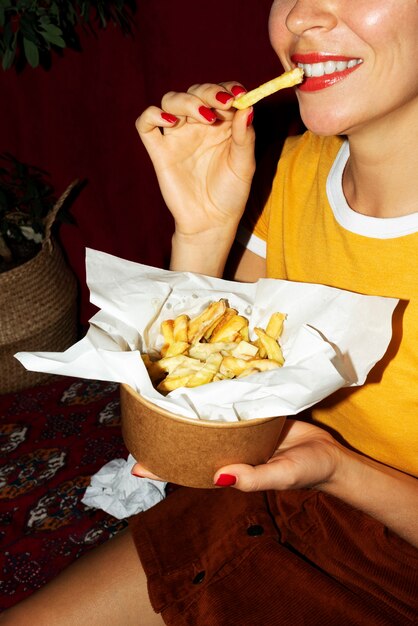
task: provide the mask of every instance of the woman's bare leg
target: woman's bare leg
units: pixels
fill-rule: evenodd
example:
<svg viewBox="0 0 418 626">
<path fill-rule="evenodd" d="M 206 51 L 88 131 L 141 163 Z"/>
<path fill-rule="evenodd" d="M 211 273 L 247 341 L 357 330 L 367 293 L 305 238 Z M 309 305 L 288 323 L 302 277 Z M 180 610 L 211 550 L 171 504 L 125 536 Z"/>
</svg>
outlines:
<svg viewBox="0 0 418 626">
<path fill-rule="evenodd" d="M 125 529 L 118 535 L 99 547 L 92 550 L 72 564 L 44 587 L 19 604 L 0 615 L 0 624 L 14 626 L 75 626 L 160 626 L 164 623 L 161 617 L 153 611 L 148 597 L 146 580 L 130 531 Z"/>
</svg>

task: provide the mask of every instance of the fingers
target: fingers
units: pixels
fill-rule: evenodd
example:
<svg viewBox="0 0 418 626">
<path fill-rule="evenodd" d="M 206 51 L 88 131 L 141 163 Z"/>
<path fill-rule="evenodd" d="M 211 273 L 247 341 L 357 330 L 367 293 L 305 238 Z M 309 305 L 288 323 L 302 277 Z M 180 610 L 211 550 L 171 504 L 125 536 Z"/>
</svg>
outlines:
<svg viewBox="0 0 418 626">
<path fill-rule="evenodd" d="M 139 463 L 135 463 L 131 469 L 131 474 L 139 478 L 148 478 L 154 480 L 165 482 L 165 481 L 158 476 L 153 473 L 149 471 Z"/>
<path fill-rule="evenodd" d="M 232 126 L 231 166 L 238 171 L 243 149 L 248 151 L 249 145 L 254 143 L 254 134 L 252 130 L 253 112 L 252 108 L 238 110 L 231 106 L 235 97 L 245 92 L 245 87 L 233 81 L 218 84 L 205 83 L 191 86 L 186 93 L 170 91 L 162 97 L 161 108 L 154 106 L 148 107 L 136 121 L 136 128 L 144 145 L 153 161 L 160 161 L 164 152 L 165 136 L 176 132 L 185 125 L 195 125 L 212 126 L 219 122 L 229 122 Z"/>
<path fill-rule="evenodd" d="M 236 110 L 231 108 L 234 97 L 246 91 L 242 85 L 232 82 L 216 84 L 207 83 L 191 86 L 186 93 L 170 91 L 163 96 L 160 108 L 152 106 L 145 110 L 135 123 L 141 138 L 149 134 L 156 140 L 158 139 L 157 130 L 163 128 L 181 127 L 186 122 L 199 122 L 205 124 L 212 124 L 219 119 L 227 119 L 232 120 L 236 114 Z"/>
</svg>

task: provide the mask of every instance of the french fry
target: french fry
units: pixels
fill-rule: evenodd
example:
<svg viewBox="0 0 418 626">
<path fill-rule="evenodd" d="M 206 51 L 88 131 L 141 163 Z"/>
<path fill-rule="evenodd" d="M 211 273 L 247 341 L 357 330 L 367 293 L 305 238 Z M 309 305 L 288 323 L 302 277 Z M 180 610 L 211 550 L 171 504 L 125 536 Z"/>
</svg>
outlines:
<svg viewBox="0 0 418 626">
<path fill-rule="evenodd" d="M 203 336 L 206 341 L 209 341 L 212 335 L 217 332 L 219 328 L 229 320 L 233 316 L 238 314 L 238 310 L 228 307 L 227 307 L 225 311 L 219 320 L 215 320 L 215 321 L 206 331 Z"/>
<path fill-rule="evenodd" d="M 260 342 L 264 348 L 267 354 L 268 359 L 275 361 L 283 365 L 284 360 L 281 348 L 276 340 L 272 337 L 267 334 L 263 329 L 259 328 L 255 328 L 254 331 L 258 337 Z"/>
<path fill-rule="evenodd" d="M 209 342 L 233 342 L 239 340 L 241 337 L 240 333 L 242 329 L 248 325 L 248 320 L 242 316 L 238 315 L 234 315 L 229 319 L 217 329 L 213 333 L 210 338 Z"/>
<path fill-rule="evenodd" d="M 164 357 L 169 357 L 184 354 L 188 351 L 189 347 L 189 343 L 184 341 L 177 341 L 168 345 L 164 351 Z"/>
<path fill-rule="evenodd" d="M 244 359 L 248 359 L 256 357 L 258 354 L 259 350 L 257 346 L 245 340 L 243 340 L 237 344 L 236 347 L 230 350 L 232 356 Z"/>
<path fill-rule="evenodd" d="M 194 387 L 202 385 L 211 382 L 219 370 L 223 358 L 220 353 L 214 353 L 209 356 L 204 365 L 191 376 L 186 383 L 186 387 Z"/>
<path fill-rule="evenodd" d="M 189 317 L 184 314 L 179 316 L 174 320 L 173 331 L 173 342 L 188 342 L 188 327 Z"/>
<path fill-rule="evenodd" d="M 281 337 L 283 330 L 284 322 L 286 318 L 285 314 L 278 312 L 272 314 L 267 325 L 266 329 L 266 333 L 271 337 L 277 340 Z"/>
<path fill-rule="evenodd" d="M 227 378 L 233 378 L 239 376 L 242 372 L 246 368 L 248 364 L 247 360 L 239 358 L 232 356 L 227 356 L 223 358 L 220 367 L 220 373 L 222 374 Z"/>
<path fill-rule="evenodd" d="M 162 370 L 167 374 L 170 374 L 180 367 L 189 367 L 190 371 L 192 371 L 196 364 L 200 365 L 200 360 L 196 359 L 183 355 L 178 355 L 176 356 L 168 357 L 161 359 L 157 362 Z"/>
<path fill-rule="evenodd" d="M 174 328 L 174 320 L 170 319 L 163 321 L 160 326 L 160 329 L 166 343 L 172 343 L 174 340 L 173 330 Z"/>
<path fill-rule="evenodd" d="M 233 342 L 199 343 L 192 344 L 189 350 L 189 356 L 204 361 L 212 354 L 219 352 L 220 353 L 226 353 L 233 352 L 240 344 Z"/>
<path fill-rule="evenodd" d="M 244 109 L 249 107 L 256 103 L 265 97 L 270 95 L 284 88 L 291 87 L 302 82 L 304 73 L 302 69 L 297 67 L 292 70 L 284 73 L 278 77 L 273 79 L 246 93 L 234 99 L 232 103 L 233 106 L 238 109 Z"/>
<path fill-rule="evenodd" d="M 206 331 L 214 322 L 219 320 L 226 310 L 226 301 L 223 299 L 212 303 L 199 315 L 188 323 L 188 339 L 189 343 L 195 343 L 201 339 Z"/>
<path fill-rule="evenodd" d="M 185 375 L 180 375 L 176 376 L 173 374 L 168 376 L 157 385 L 157 390 L 164 394 L 166 394 L 178 388 L 186 386 L 188 380 L 192 374 L 190 372 Z"/>
<path fill-rule="evenodd" d="M 227 300 L 223 299 L 211 303 L 198 315 L 191 319 L 185 313 L 173 319 L 163 321 L 160 326 L 164 342 L 159 354 L 160 358 L 155 359 L 148 355 L 141 355 L 153 383 L 161 393 L 166 394 L 180 387 L 195 387 L 215 381 L 247 376 L 251 374 L 281 367 L 284 361 L 279 341 L 286 315 L 282 313 L 275 313 L 270 317 L 266 330 L 255 328 L 256 340 L 249 340 L 249 320 L 238 313 L 236 309 L 230 308 Z"/>
</svg>

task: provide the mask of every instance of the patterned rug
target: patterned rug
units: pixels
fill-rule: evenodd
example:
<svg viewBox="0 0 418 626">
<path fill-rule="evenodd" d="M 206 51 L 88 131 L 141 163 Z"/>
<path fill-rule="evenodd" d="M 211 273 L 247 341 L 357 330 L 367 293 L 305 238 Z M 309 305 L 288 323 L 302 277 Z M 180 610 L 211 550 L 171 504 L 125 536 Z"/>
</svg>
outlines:
<svg viewBox="0 0 418 626">
<path fill-rule="evenodd" d="M 107 540 L 127 524 L 101 511 L 85 507 L 81 499 L 92 475 L 113 458 L 127 458 L 127 453 L 120 433 L 119 390 L 116 384 L 61 377 L 56 377 L 49 384 L 0 397 L 0 611 L 12 606 L 42 586 L 83 553 Z"/>
</svg>

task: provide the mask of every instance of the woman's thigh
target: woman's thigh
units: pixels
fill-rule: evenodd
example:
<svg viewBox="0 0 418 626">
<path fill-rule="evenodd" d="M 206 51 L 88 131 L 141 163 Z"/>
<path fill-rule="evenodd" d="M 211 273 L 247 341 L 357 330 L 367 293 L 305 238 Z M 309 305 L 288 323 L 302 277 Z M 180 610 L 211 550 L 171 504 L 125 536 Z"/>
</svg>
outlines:
<svg viewBox="0 0 418 626">
<path fill-rule="evenodd" d="M 54 580 L 19 604 L 0 615 L 0 624 L 14 626 L 26 626 L 31 623 L 40 626 L 131 626 L 157 626 L 163 624 L 162 618 L 153 611 L 148 598 L 146 578 L 141 565 L 129 530 L 125 530 L 106 543 L 84 555 L 58 575 Z"/>
</svg>

